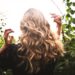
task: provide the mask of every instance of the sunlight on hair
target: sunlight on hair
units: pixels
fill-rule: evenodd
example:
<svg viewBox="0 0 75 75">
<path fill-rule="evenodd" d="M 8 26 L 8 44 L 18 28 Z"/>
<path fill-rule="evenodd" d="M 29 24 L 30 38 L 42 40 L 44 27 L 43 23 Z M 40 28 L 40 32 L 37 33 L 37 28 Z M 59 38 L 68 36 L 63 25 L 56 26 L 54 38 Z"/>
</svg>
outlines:
<svg viewBox="0 0 75 75">
<path fill-rule="evenodd" d="M 0 12 L 7 13 L 6 15 L 7 19 L 7 24 L 5 28 L 5 29 L 10 28 L 14 30 L 14 34 L 13 34 L 16 39 L 19 38 L 17 37 L 21 34 L 20 31 L 20 27 L 19 29 L 21 19 L 23 16 L 23 15 L 27 9 L 32 8 L 36 8 L 44 12 L 45 13 L 51 13 L 49 12 L 54 13 L 61 15 L 62 17 L 62 14 L 60 12 L 53 3 L 49 0 L 1 0 L 0 5 Z M 63 0 L 56 0 L 58 1 L 54 0 L 61 10 L 64 15 L 64 5 Z M 58 4 L 59 2 L 59 6 Z M 61 8 L 62 6 L 62 10 Z"/>
</svg>

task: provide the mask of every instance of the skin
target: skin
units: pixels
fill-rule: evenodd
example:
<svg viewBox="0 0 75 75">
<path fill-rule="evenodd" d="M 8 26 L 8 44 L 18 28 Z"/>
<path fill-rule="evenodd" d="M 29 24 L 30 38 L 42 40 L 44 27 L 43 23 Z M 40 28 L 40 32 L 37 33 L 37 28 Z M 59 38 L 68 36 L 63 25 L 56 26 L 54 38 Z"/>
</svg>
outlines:
<svg viewBox="0 0 75 75">
<path fill-rule="evenodd" d="M 60 38 L 62 34 L 61 31 L 62 33 L 62 28 L 61 21 L 61 17 L 60 16 L 55 14 L 51 14 L 52 16 L 53 19 L 54 17 L 54 22 L 56 22 L 57 31 L 56 32 L 52 32 L 52 34 L 55 40 L 58 39 L 60 40 Z"/>
</svg>

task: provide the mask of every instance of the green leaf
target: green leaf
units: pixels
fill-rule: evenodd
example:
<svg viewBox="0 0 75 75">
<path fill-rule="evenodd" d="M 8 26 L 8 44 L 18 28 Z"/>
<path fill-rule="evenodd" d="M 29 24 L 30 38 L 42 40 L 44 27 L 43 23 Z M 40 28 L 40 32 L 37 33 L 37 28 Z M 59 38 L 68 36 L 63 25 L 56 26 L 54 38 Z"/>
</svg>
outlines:
<svg viewBox="0 0 75 75">
<path fill-rule="evenodd" d="M 67 2 L 67 6 L 71 6 L 72 4 L 72 2 Z"/>
<path fill-rule="evenodd" d="M 1 32 L 2 33 L 3 33 L 2 29 Z"/>
<path fill-rule="evenodd" d="M 3 27 L 0 27 L 0 31 L 2 28 Z"/>
<path fill-rule="evenodd" d="M 72 6 L 75 6 L 75 2 L 71 3 L 74 5 Z"/>
<path fill-rule="evenodd" d="M 67 25 L 66 28 L 69 28 L 67 29 L 71 28 L 71 25 Z"/>
<path fill-rule="evenodd" d="M 66 0 L 68 2 L 71 0 Z"/>
<path fill-rule="evenodd" d="M 67 24 L 64 24 L 62 26 L 64 30 L 66 28 Z"/>
<path fill-rule="evenodd" d="M 74 14 L 75 12 L 74 10 L 70 10 L 71 14 Z"/>
<path fill-rule="evenodd" d="M 67 17 L 71 17 L 69 13 L 65 16 Z"/>
<path fill-rule="evenodd" d="M 72 18 L 72 23 L 74 23 L 75 25 L 75 18 Z"/>
<path fill-rule="evenodd" d="M 72 30 L 75 30 L 75 27 L 72 27 Z"/>
</svg>

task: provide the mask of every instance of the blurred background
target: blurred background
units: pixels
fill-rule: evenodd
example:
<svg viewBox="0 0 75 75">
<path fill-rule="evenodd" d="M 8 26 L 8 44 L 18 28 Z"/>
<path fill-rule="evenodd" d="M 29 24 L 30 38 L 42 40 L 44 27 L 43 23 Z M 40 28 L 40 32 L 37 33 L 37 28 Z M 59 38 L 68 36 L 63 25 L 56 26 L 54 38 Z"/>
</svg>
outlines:
<svg viewBox="0 0 75 75">
<path fill-rule="evenodd" d="M 3 34 L 5 29 L 11 28 L 12 29 L 15 31 L 13 35 L 14 35 L 15 38 L 14 38 L 13 42 L 14 44 L 17 39 L 18 41 L 18 37 L 21 33 L 19 28 L 20 22 L 23 16 L 23 15 L 28 8 L 36 8 L 42 11 L 47 14 L 48 13 L 55 13 L 61 16 L 62 17 L 62 21 L 63 35 L 63 39 L 62 41 L 64 45 L 66 53 L 65 54 L 62 58 L 61 56 L 60 58 L 57 62 L 54 72 L 54 75 L 75 75 L 75 0 L 0 0 L 0 48 L 4 43 Z M 0 75 L 13 75 L 12 72 L 12 70 L 10 69 L 0 68 Z"/>
</svg>

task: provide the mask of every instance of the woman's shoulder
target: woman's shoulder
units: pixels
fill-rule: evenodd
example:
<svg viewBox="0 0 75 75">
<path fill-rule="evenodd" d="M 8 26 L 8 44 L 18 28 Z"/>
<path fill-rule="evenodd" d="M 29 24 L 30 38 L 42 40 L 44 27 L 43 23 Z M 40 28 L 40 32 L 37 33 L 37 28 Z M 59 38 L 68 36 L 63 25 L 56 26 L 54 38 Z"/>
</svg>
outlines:
<svg viewBox="0 0 75 75">
<path fill-rule="evenodd" d="M 9 44 L 6 48 L 6 53 L 9 55 L 17 52 L 18 48 L 18 45 L 16 44 Z"/>
<path fill-rule="evenodd" d="M 21 45 L 20 43 L 19 43 L 17 44 L 9 44 L 7 47 L 7 49 L 17 49 L 22 46 Z"/>
</svg>

